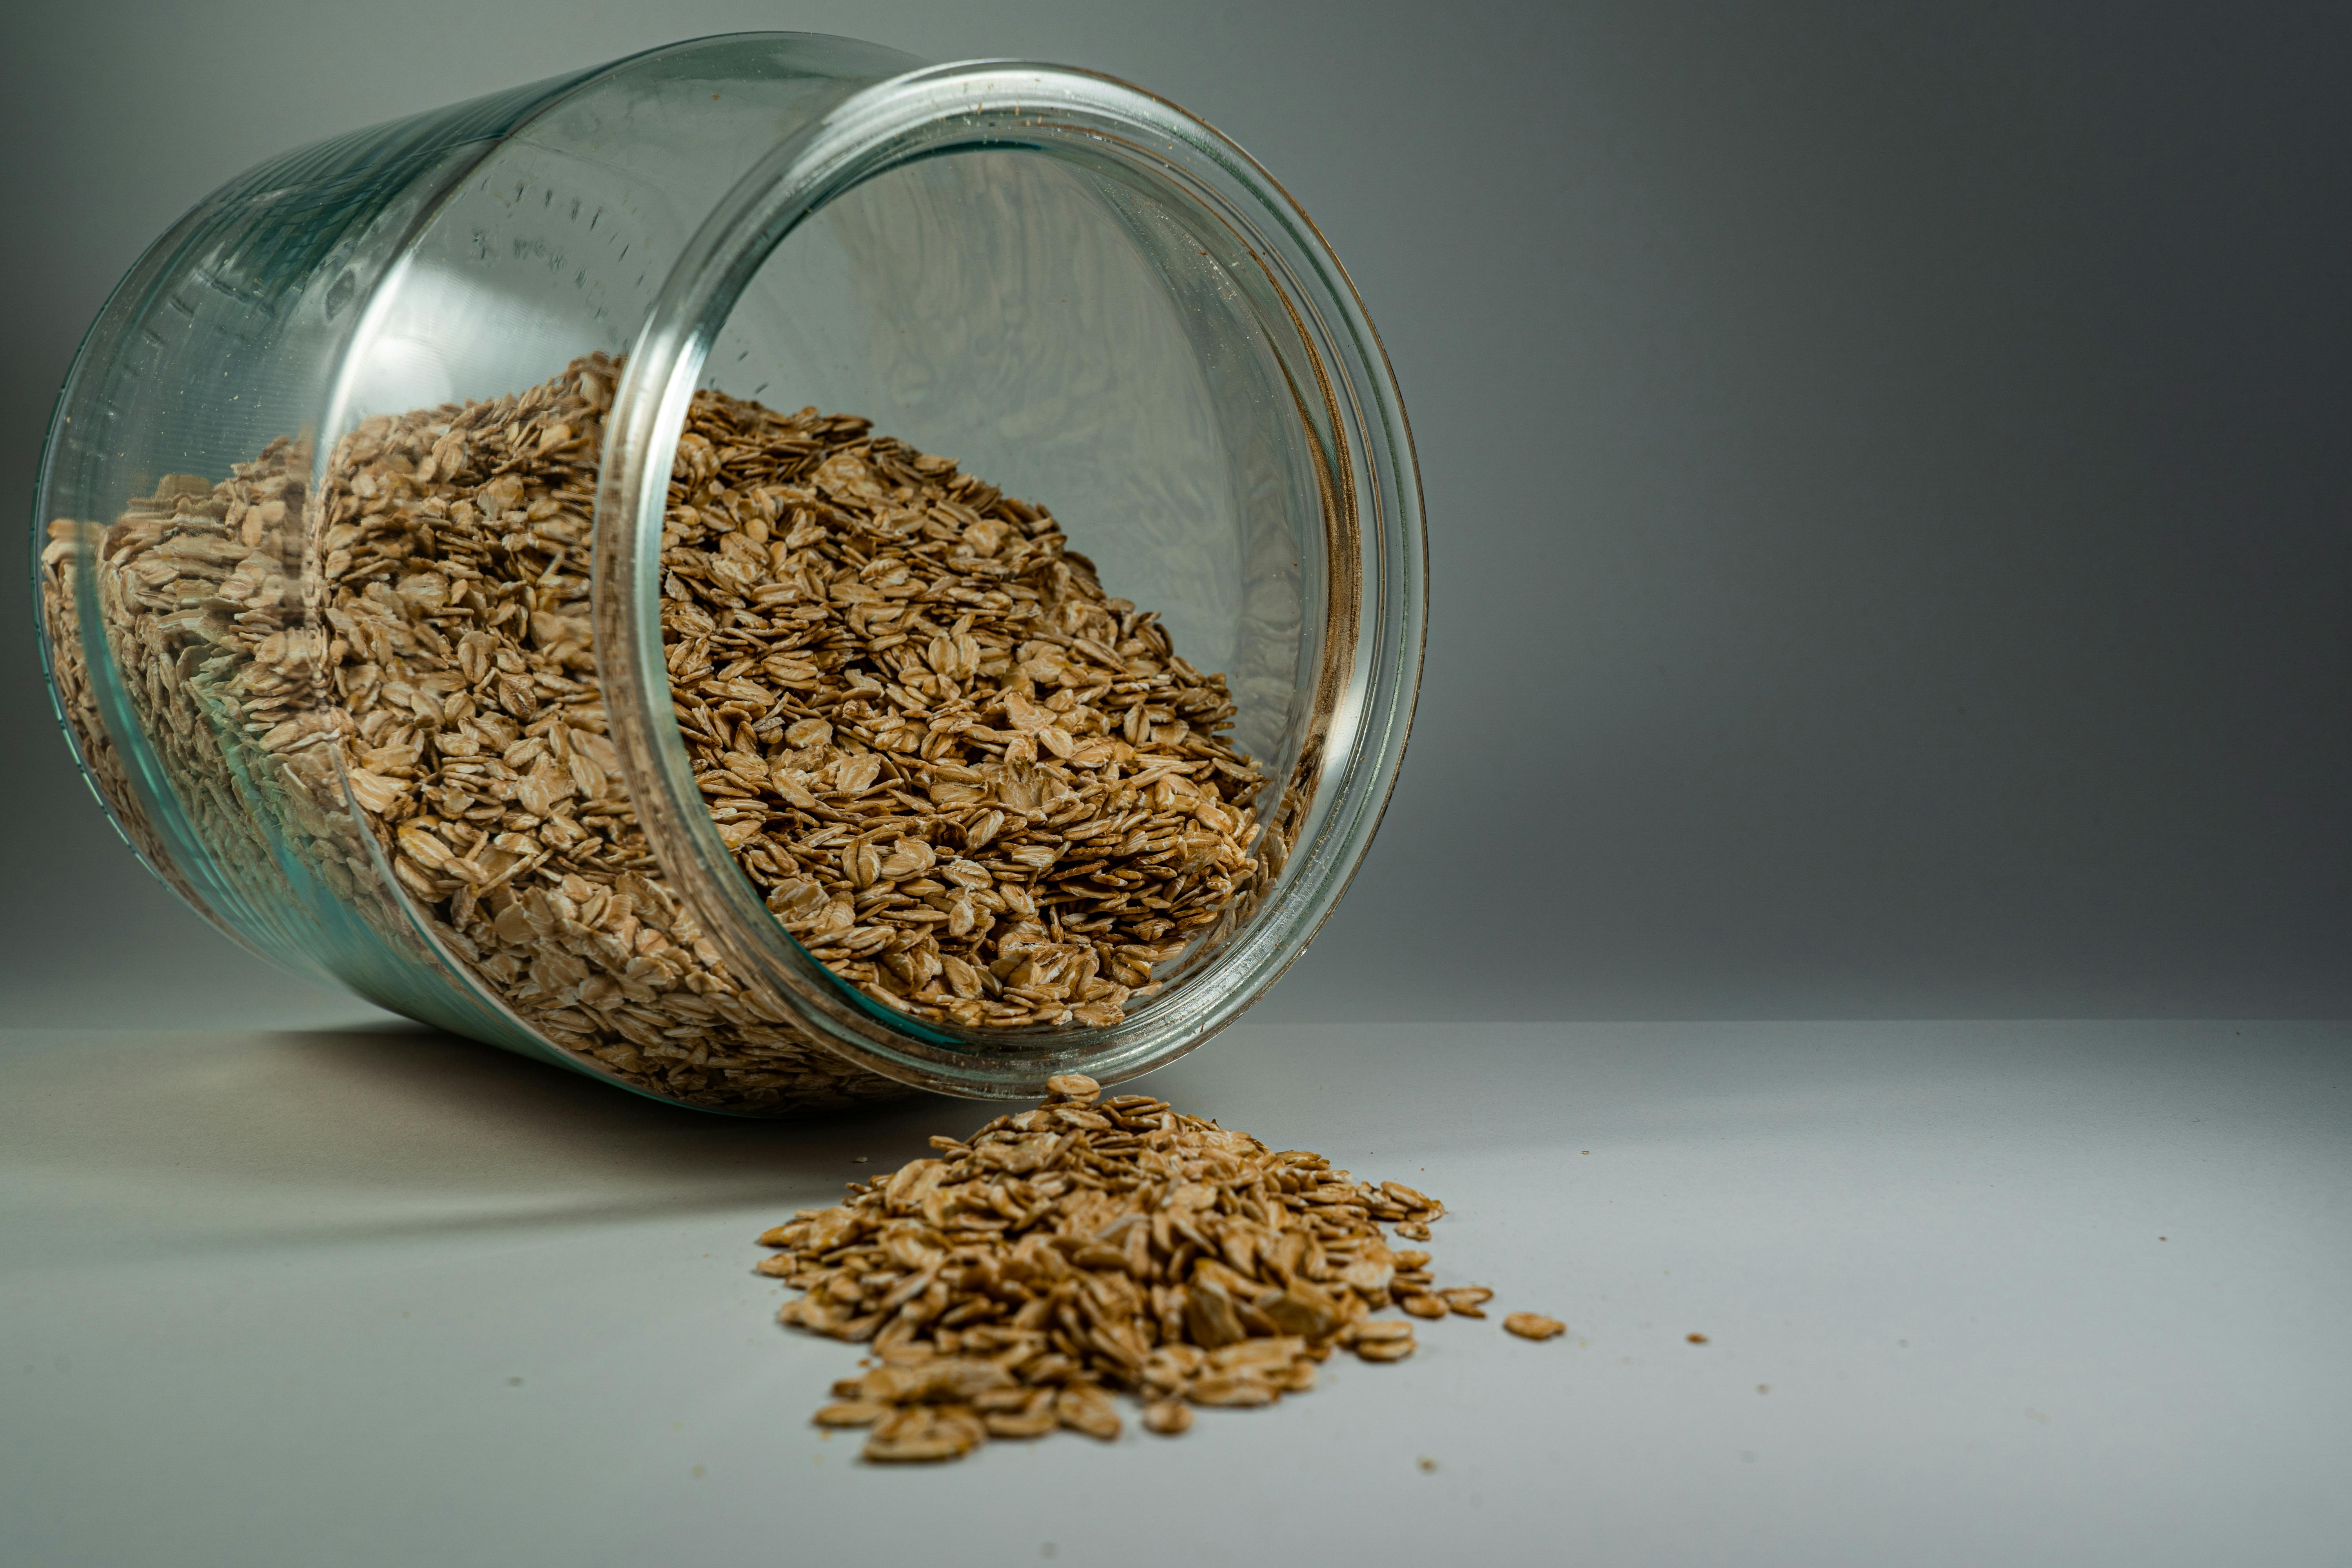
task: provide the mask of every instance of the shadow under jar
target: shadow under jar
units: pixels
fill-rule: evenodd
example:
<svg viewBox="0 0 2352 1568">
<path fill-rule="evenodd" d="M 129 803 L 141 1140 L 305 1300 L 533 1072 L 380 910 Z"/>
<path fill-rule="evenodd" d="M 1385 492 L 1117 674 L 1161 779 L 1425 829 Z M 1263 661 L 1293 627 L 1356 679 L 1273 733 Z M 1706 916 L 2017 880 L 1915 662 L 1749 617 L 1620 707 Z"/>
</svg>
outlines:
<svg viewBox="0 0 2352 1568">
<path fill-rule="evenodd" d="M 45 659 L 69 742 L 125 838 L 194 910 L 257 952 L 419 1020 L 697 1107 L 771 1114 L 922 1087 L 973 1096 L 1030 1096 L 1063 1070 L 1113 1081 L 1169 1061 L 1227 1025 L 1293 963 L 1339 898 L 1374 832 L 1403 751 L 1421 658 L 1425 563 L 1416 472 L 1397 389 L 1353 287 L 1303 213 L 1238 147 L 1159 98 L 1078 69 L 996 61 L 936 67 L 843 38 L 767 33 L 692 41 L 288 153 L 215 193 L 153 246 L 104 307 L 67 380 L 41 469 L 36 547 Z M 978 922 L 1007 941 L 943 971 L 938 935 Z"/>
</svg>

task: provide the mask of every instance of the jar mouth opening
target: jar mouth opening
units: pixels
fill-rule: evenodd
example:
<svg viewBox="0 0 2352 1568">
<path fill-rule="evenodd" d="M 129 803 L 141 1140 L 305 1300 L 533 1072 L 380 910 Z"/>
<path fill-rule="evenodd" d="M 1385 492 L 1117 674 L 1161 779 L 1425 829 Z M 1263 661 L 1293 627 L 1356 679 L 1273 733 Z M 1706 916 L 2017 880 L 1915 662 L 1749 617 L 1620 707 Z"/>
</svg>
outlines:
<svg viewBox="0 0 2352 1568">
<path fill-rule="evenodd" d="M 1049 65 L 975 61 L 914 71 L 858 93 L 761 159 L 707 218 L 668 276 L 627 359 L 608 420 L 594 521 L 594 645 L 616 752 L 653 854 L 740 982 L 776 998 L 827 1047 L 874 1072 L 924 1088 L 971 1096 L 1034 1095 L 1052 1073 L 1081 1068 L 1107 1083 L 1163 1065 L 1222 1029 L 1281 975 L 1336 903 L 1377 826 L 1405 744 L 1420 665 L 1424 574 L 1418 484 L 1402 410 L 1380 343 L 1345 274 L 1305 215 L 1241 149 L 1171 104 L 1110 78 Z M 1199 256 L 1203 321 L 1220 303 L 1237 324 L 1202 328 L 1220 342 L 1251 338 L 1262 396 L 1290 431 L 1307 572 L 1297 710 L 1266 794 L 1297 798 L 1296 837 L 1251 918 L 1119 1025 L 1051 1029 L 967 1029 L 929 1023 L 868 998 L 813 957 L 770 913 L 704 807 L 673 710 L 659 616 L 662 535 L 673 452 L 737 306 L 780 248 L 851 195 L 928 161 L 1005 153 L 1039 156 L 1133 199 Z"/>
</svg>

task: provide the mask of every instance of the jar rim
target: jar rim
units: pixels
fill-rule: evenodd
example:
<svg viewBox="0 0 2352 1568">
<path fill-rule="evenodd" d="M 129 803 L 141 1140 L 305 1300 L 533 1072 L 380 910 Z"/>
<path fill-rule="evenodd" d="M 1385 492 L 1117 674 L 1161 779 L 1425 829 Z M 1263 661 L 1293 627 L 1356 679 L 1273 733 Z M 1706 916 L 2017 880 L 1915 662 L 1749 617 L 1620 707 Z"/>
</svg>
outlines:
<svg viewBox="0 0 2352 1568">
<path fill-rule="evenodd" d="M 1411 435 L 1384 348 L 1343 268 L 1310 219 L 1260 165 L 1228 138 L 1164 99 L 1098 72 L 1026 61 L 975 60 L 919 68 L 861 89 L 761 157 L 708 216 L 669 272 L 625 361 L 608 419 L 594 517 L 593 640 L 614 743 L 652 853 L 737 978 L 786 1007 L 823 1045 L 869 1070 L 917 1087 L 971 1097 L 1034 1097 L 1051 1074 L 1079 1069 L 1108 1083 L 1165 1065 L 1227 1026 L 1295 961 L 1338 901 L 1376 829 L 1400 766 L 1417 691 L 1425 618 L 1426 546 Z M 1120 1025 L 1046 1031 L 969 1030 L 927 1023 L 868 999 L 824 968 L 768 913 L 705 810 L 672 710 L 660 631 L 660 543 L 672 454 L 719 331 L 762 264 L 796 228 L 847 191 L 920 158 L 975 150 L 1023 150 L 1084 163 L 1202 214 L 1261 277 L 1297 363 L 1290 390 L 1320 458 L 1327 550 L 1353 570 L 1333 573 L 1307 766 L 1320 779 L 1315 831 L 1291 848 L 1289 872 L 1254 919 L 1180 987 Z"/>
</svg>

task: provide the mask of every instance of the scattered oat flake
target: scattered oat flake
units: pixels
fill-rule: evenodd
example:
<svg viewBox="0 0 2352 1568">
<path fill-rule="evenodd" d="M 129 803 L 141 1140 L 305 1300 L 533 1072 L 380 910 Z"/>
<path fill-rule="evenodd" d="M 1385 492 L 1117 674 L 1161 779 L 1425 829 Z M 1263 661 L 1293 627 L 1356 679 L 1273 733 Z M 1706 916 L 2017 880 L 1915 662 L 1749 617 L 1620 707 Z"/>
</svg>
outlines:
<svg viewBox="0 0 2352 1568">
<path fill-rule="evenodd" d="M 1163 1436 L 1178 1436 L 1189 1430 L 1193 1419 L 1191 1406 L 1179 1399 L 1154 1401 L 1146 1406 L 1143 1421 L 1147 1430 Z"/>
<path fill-rule="evenodd" d="M 1561 1321 L 1538 1313 L 1521 1311 L 1508 1314 L 1504 1321 L 1504 1326 L 1508 1332 L 1522 1338 L 1538 1341 L 1549 1339 L 1563 1332 L 1567 1325 Z"/>
<path fill-rule="evenodd" d="M 1705 1344 L 1709 1342 L 1708 1335 L 1699 1332 L 1690 1332 L 1685 1335 L 1686 1342 L 1693 1344 Z"/>
</svg>

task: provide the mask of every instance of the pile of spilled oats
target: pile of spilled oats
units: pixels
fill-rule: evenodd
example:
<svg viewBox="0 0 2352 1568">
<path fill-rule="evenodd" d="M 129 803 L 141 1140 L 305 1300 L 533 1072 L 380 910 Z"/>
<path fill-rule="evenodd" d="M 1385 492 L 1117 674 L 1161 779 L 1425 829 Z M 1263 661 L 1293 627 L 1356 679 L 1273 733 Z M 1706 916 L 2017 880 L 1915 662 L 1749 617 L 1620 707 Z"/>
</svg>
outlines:
<svg viewBox="0 0 2352 1568">
<path fill-rule="evenodd" d="M 1139 1397 L 1146 1429 L 1170 1436 L 1190 1429 L 1193 1406 L 1258 1407 L 1314 1386 L 1318 1365 L 1342 1348 L 1375 1363 L 1402 1361 L 1417 1348 L 1412 1322 L 1375 1315 L 1392 1303 L 1414 1318 L 1486 1317 L 1486 1287 L 1436 1288 L 1426 1251 L 1390 1249 L 1381 1226 L 1423 1242 L 1445 1205 L 1400 1183 L 1357 1183 L 1318 1153 L 1281 1151 L 1143 1095 L 1102 1096 L 1094 1079 L 1072 1073 L 1049 1079 L 1050 1097 L 1036 1109 L 994 1120 L 965 1140 L 932 1137 L 937 1154 L 851 1188 L 845 1205 L 803 1212 L 760 1237 L 777 1251 L 758 1268 L 805 1292 L 782 1308 L 783 1324 L 869 1347 L 869 1370 L 836 1384 L 818 1426 L 870 1428 L 863 1457 L 878 1462 L 960 1459 L 991 1438 L 1037 1438 L 1063 1426 L 1108 1441 L 1123 1430 L 1114 1390 Z M 1524 1339 L 1549 1340 L 1566 1325 L 1535 1312 L 1513 1312 L 1503 1327 Z"/>
</svg>

